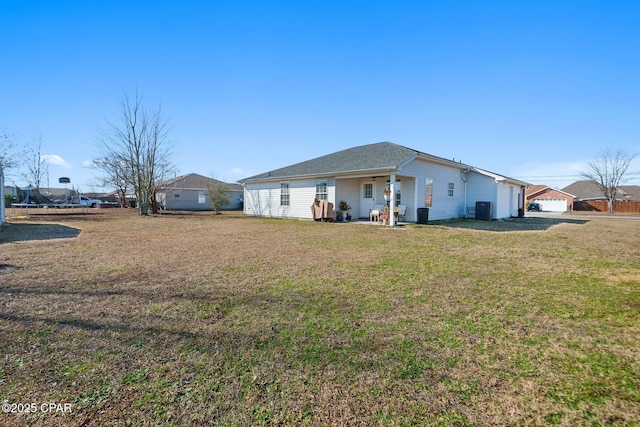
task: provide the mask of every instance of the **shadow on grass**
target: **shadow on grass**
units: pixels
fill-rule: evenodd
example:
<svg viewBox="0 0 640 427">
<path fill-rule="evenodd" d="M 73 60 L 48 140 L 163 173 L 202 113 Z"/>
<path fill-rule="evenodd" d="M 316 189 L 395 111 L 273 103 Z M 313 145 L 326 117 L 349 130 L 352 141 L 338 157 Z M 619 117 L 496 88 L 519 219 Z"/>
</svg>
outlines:
<svg viewBox="0 0 640 427">
<path fill-rule="evenodd" d="M 503 220 L 486 221 L 467 219 L 439 221 L 432 224 L 435 225 L 450 228 L 460 228 L 484 231 L 501 232 L 526 231 L 536 231 L 547 230 L 555 225 L 566 224 L 582 225 L 590 222 L 586 220 L 559 218 L 552 218 L 526 217 L 524 218 L 514 218 Z"/>
<path fill-rule="evenodd" d="M 81 230 L 76 228 L 57 224 L 13 224 L 2 228 L 0 232 L 0 244 L 5 243 L 23 241 L 29 241 L 48 240 L 66 238 L 75 238 L 80 234 Z"/>
</svg>

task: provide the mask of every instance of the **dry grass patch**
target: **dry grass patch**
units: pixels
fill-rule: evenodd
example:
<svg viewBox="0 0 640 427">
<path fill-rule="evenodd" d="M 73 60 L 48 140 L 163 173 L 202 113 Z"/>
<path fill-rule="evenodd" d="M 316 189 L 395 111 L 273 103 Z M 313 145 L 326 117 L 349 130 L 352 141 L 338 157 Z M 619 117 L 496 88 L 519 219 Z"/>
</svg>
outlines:
<svg viewBox="0 0 640 427">
<path fill-rule="evenodd" d="M 640 339 L 639 222 L 619 220 L 557 221 L 541 218 L 501 222 L 460 221 L 392 230 L 383 227 L 253 218 L 239 216 L 169 215 L 151 219 L 123 214 L 56 218 L 60 226 L 82 230 L 74 239 L 0 239 L 0 316 L 2 367 L 0 374 L 0 400 L 7 402 L 72 402 L 73 414 L 0 414 L 0 424 L 73 425 L 406 425 L 632 425 L 640 416 Z M 38 217 L 35 225 L 53 225 L 50 218 Z"/>
</svg>

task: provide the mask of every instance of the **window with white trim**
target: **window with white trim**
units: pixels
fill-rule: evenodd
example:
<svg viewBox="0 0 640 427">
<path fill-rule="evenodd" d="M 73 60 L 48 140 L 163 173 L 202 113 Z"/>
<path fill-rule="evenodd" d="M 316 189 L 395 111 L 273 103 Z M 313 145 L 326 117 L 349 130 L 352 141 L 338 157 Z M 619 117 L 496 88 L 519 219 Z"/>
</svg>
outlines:
<svg viewBox="0 0 640 427">
<path fill-rule="evenodd" d="M 283 206 L 290 206 L 290 197 L 289 186 L 289 182 L 281 182 L 280 197 L 280 205 Z"/>
<path fill-rule="evenodd" d="M 316 199 L 321 200 L 328 200 L 327 182 L 324 180 L 320 181 L 320 180 L 316 182 Z"/>
<path fill-rule="evenodd" d="M 450 197 L 454 197 L 454 184 L 453 182 L 449 182 L 448 185 L 448 196 Z"/>
<path fill-rule="evenodd" d="M 427 207 L 432 207 L 433 193 L 433 179 L 429 178 L 425 178 L 425 199 L 424 206 Z"/>
</svg>

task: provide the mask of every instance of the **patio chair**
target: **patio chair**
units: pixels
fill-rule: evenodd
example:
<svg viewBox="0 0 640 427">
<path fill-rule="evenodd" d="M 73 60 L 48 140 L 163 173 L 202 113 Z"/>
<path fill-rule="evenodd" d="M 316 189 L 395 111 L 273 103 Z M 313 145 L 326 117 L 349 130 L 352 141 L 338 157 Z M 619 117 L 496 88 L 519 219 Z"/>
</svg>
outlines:
<svg viewBox="0 0 640 427">
<path fill-rule="evenodd" d="M 383 207 L 383 205 L 375 205 L 373 209 L 370 209 L 369 216 L 369 220 L 372 221 L 378 221 L 379 219 L 380 212 L 382 211 Z"/>
<path fill-rule="evenodd" d="M 401 221 L 406 222 L 406 212 L 407 206 L 405 205 L 398 205 L 397 207 L 399 211 L 398 214 L 398 220 Z"/>
</svg>

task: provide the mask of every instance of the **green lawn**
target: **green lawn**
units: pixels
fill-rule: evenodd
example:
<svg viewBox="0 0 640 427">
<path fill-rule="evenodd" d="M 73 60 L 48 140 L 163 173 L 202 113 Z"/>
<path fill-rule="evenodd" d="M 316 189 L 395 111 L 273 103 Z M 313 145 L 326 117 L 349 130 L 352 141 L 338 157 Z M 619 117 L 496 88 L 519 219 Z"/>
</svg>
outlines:
<svg viewBox="0 0 640 427">
<path fill-rule="evenodd" d="M 36 403 L 37 410 L 28 414 L 0 413 L 0 425 L 383 425 L 492 425 L 631 426 L 640 420 L 640 221 L 613 219 L 530 218 L 508 221 L 454 221 L 422 226 L 387 227 L 254 218 L 230 215 L 213 216 L 172 215 L 146 219 L 124 214 L 34 218 L 36 225 L 20 220 L 0 232 L 0 401 L 7 404 Z M 71 412 L 42 411 L 41 403 L 71 404 Z"/>
</svg>

